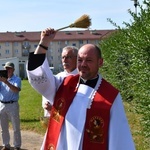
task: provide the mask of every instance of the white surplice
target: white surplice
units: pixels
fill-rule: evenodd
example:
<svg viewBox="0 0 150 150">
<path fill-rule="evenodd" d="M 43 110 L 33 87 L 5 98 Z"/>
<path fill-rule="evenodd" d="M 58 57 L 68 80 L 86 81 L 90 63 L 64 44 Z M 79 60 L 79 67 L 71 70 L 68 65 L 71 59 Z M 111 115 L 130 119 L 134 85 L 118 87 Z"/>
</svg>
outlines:
<svg viewBox="0 0 150 150">
<path fill-rule="evenodd" d="M 57 148 L 57 150 L 82 150 L 83 135 L 85 119 L 86 117 L 86 110 L 89 105 L 90 99 L 85 96 L 85 98 L 81 93 L 90 90 L 94 91 L 92 90 L 94 89 L 84 85 L 80 85 L 79 88 L 79 93 L 77 93 L 71 105 L 70 106 L 65 118 L 65 123 L 64 123 L 60 134 L 58 143 Z M 115 99 L 110 111 L 110 118 L 108 142 L 108 150 L 135 150 L 134 142 L 133 141 L 128 123 L 125 113 L 120 92 Z M 45 60 L 42 66 L 40 66 L 34 70 L 32 71 L 27 71 L 28 78 L 30 83 L 33 87 L 35 89 L 45 97 L 50 100 L 51 100 L 50 103 L 53 104 L 53 100 L 56 92 L 58 88 L 61 84 L 64 78 L 62 77 L 58 78 L 53 76 L 52 72 L 48 69 L 48 64 L 47 60 Z M 43 144 L 40 150 L 44 150 L 44 141 Z M 83 87 L 87 89 L 84 91 L 83 90 L 82 91 Z M 74 134 L 76 138 L 74 141 Z M 83 97 L 81 101 L 81 99 L 82 95 Z M 87 94 L 90 93 L 89 91 Z M 81 92 L 80 90 L 81 87 Z"/>
</svg>

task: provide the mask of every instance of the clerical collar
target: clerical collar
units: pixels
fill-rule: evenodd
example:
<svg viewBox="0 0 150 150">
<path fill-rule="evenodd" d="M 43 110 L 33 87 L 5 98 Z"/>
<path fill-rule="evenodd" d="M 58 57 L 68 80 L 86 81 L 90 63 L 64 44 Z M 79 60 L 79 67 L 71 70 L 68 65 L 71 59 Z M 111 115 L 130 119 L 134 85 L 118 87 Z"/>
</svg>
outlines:
<svg viewBox="0 0 150 150">
<path fill-rule="evenodd" d="M 97 74 L 97 77 L 90 80 L 86 80 L 81 77 L 80 80 L 80 84 L 84 84 L 89 86 L 93 88 L 94 88 L 98 80 L 99 76 Z"/>
</svg>

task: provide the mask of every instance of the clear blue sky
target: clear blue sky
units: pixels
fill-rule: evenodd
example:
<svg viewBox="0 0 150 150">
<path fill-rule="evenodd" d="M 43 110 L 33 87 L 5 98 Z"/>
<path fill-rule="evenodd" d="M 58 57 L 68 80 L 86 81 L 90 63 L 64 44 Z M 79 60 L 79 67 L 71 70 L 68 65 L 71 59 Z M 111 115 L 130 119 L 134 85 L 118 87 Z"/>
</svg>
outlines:
<svg viewBox="0 0 150 150">
<path fill-rule="evenodd" d="M 134 12 L 135 11 L 134 2 L 130 0 L 0 0 L 0 32 L 4 32 L 9 31 L 13 32 L 18 31 L 40 31 L 48 27 L 51 27 L 55 29 L 70 25 L 72 23 L 83 14 L 88 14 L 92 20 L 92 26 L 89 28 L 93 30 L 108 29 L 114 29 L 113 25 L 108 22 L 106 18 L 110 18 L 116 23 L 123 28 L 122 22 L 128 22 L 132 19 L 130 14 L 128 13 L 128 9 Z M 139 2 L 141 5 L 143 0 L 139 0 Z M 69 28 L 66 30 L 75 30 L 70 28 Z M 77 30 L 77 28 L 74 29 Z"/>
</svg>

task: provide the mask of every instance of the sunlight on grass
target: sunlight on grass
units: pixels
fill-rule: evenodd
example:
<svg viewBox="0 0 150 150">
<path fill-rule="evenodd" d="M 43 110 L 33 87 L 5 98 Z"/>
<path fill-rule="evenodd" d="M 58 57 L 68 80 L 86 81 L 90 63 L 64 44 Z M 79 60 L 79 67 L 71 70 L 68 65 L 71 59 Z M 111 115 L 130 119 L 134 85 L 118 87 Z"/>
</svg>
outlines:
<svg viewBox="0 0 150 150">
<path fill-rule="evenodd" d="M 20 93 L 20 98 L 19 102 L 20 106 L 20 110 L 21 128 L 23 130 L 30 130 L 43 134 L 45 133 L 45 129 L 43 128 L 42 127 L 40 121 L 40 117 L 43 116 L 43 109 L 41 103 L 42 105 L 41 95 L 34 90 L 30 85 L 28 82 L 28 80 L 23 80 L 22 83 L 22 91 Z"/>
<path fill-rule="evenodd" d="M 140 124 L 141 115 L 140 117 L 140 115 L 135 113 L 134 110 L 134 104 L 133 102 L 129 102 L 128 104 L 128 102 L 124 102 L 125 109 L 128 120 L 132 134 L 133 138 L 134 141 L 136 146 L 136 150 L 146 150 L 144 147 L 144 138 L 145 137 L 141 136 L 140 131 L 141 133 L 142 128 Z"/>
</svg>

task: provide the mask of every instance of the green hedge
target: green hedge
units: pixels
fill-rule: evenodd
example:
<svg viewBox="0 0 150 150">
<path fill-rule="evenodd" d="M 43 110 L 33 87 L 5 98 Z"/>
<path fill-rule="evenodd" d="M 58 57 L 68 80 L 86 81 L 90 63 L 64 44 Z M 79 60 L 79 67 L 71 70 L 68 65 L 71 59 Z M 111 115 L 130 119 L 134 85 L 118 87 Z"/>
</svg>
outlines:
<svg viewBox="0 0 150 150">
<path fill-rule="evenodd" d="M 145 7 L 139 6 L 141 11 L 137 16 L 129 10 L 129 12 L 133 18 L 133 22 L 130 24 L 125 22 L 126 28 L 122 28 L 118 27 L 109 19 L 110 22 L 117 27 L 116 32 L 109 37 L 100 42 L 100 46 L 102 50 L 104 59 L 104 66 L 100 71 L 102 72 L 104 77 L 116 86 L 120 91 L 122 95 L 124 101 L 128 101 L 129 102 L 133 101 L 134 105 L 132 111 L 133 111 L 142 115 L 142 119 L 140 121 L 143 128 L 141 132 L 146 137 L 145 143 L 149 141 L 150 135 L 150 97 L 150 80 L 149 82 L 150 74 L 150 1 L 144 1 Z"/>
</svg>

